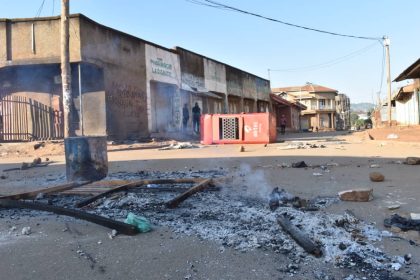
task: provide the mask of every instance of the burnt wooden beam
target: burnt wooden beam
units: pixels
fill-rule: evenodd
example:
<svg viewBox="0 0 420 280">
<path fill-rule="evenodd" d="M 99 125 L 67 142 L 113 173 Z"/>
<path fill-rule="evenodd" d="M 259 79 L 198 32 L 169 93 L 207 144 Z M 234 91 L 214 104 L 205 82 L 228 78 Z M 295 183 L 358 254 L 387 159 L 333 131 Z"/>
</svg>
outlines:
<svg viewBox="0 0 420 280">
<path fill-rule="evenodd" d="M 182 202 L 194 194 L 205 189 L 209 187 L 212 181 L 212 179 L 205 179 L 178 196 L 171 200 L 165 203 L 166 207 L 171 208 L 175 208 Z"/>
<path fill-rule="evenodd" d="M 278 224 L 282 227 L 282 229 L 290 235 L 305 251 L 317 257 L 321 257 L 322 255 L 322 251 L 320 247 L 315 243 L 304 233 L 290 222 L 290 220 L 286 217 L 279 216 L 277 219 Z"/>
<path fill-rule="evenodd" d="M 122 222 L 113 220 L 108 218 L 78 210 L 55 206 L 40 203 L 15 200 L 7 199 L 0 199 L 0 207 L 9 208 L 19 208 L 50 212 L 60 215 L 70 216 L 75 218 L 85 220 L 97 224 L 101 225 L 108 228 L 117 230 L 120 233 L 128 235 L 134 235 L 138 233 L 137 227 Z"/>
<path fill-rule="evenodd" d="M 65 191 L 91 183 L 91 181 L 82 181 L 80 182 L 75 182 L 67 183 L 65 184 L 52 187 L 41 189 L 34 191 L 20 193 L 11 195 L 1 196 L 0 195 L 0 199 L 31 199 L 35 198 L 38 194 L 42 193 L 44 194 L 48 194 Z"/>
<path fill-rule="evenodd" d="M 122 185 L 94 196 L 76 203 L 76 207 L 81 208 L 79 207 L 84 207 L 88 205 L 97 200 L 107 196 L 113 193 L 127 190 L 131 188 L 135 188 L 143 185 L 152 184 L 165 184 L 188 183 L 194 183 L 201 179 L 198 178 L 181 178 L 177 179 L 150 179 L 141 180 Z"/>
</svg>

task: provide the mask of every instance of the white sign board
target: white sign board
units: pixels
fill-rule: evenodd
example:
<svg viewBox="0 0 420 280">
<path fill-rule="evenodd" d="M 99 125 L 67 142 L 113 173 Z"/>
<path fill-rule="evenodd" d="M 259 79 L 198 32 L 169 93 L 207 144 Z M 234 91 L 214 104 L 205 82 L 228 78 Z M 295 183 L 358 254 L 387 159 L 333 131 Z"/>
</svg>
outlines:
<svg viewBox="0 0 420 280">
<path fill-rule="evenodd" d="M 146 44 L 146 66 L 147 76 L 148 80 L 149 80 L 173 84 L 180 86 L 181 81 L 181 77 L 180 64 L 178 55 L 167 50 L 150 45 Z"/>
</svg>

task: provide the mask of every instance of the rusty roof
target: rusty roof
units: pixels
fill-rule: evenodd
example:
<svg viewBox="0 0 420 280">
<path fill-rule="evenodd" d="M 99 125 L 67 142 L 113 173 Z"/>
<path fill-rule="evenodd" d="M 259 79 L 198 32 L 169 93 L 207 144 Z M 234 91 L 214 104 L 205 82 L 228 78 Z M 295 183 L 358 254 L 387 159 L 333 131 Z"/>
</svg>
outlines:
<svg viewBox="0 0 420 280">
<path fill-rule="evenodd" d="M 415 79 L 420 78 L 420 57 L 419 59 L 402 72 L 397 78 L 395 78 L 394 82 L 397 82 L 408 79 Z"/>
<path fill-rule="evenodd" d="M 270 90 L 274 93 L 279 92 L 298 92 L 305 91 L 313 93 L 318 92 L 331 92 L 336 93 L 339 91 L 334 89 L 333 89 L 323 86 L 309 83 L 302 86 L 283 87 L 277 88 L 272 88 L 272 90 Z"/>
</svg>

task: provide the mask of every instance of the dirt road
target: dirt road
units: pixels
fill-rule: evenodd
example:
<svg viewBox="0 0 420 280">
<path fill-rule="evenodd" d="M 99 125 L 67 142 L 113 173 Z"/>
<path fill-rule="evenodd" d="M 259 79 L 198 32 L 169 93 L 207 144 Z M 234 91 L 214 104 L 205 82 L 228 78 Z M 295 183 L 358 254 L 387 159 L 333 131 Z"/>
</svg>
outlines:
<svg viewBox="0 0 420 280">
<path fill-rule="evenodd" d="M 220 169 L 230 181 L 225 187 L 234 192 L 250 198 L 266 199 L 274 187 L 280 187 L 297 196 L 310 199 L 318 196 L 335 197 L 339 191 L 355 188 L 373 188 L 374 199 L 369 202 L 338 202 L 321 211 L 328 214 L 341 214 L 350 209 L 357 218 L 384 231 L 383 219 L 394 213 L 420 213 L 419 167 L 401 164 L 407 156 L 420 156 L 420 144 L 413 142 L 402 142 L 391 140 L 372 140 L 364 133 L 353 135 L 326 134 L 318 133 L 315 138 L 313 134 L 286 135 L 285 142 L 266 145 L 245 145 L 245 152 L 241 152 L 238 145 L 205 146 L 197 149 L 167 150 L 144 149 L 138 144 L 116 146 L 108 153 L 110 174 L 145 172 L 196 172 Z M 242 252 L 214 241 L 178 233 L 167 227 L 155 227 L 153 232 L 132 237 L 120 236 L 112 240 L 107 237 L 108 229 L 72 219 L 37 213 L 34 217 L 17 213 L 10 218 L 10 211 L 2 210 L 0 214 L 0 253 L 3 257 L 0 266 L 0 270 L 6 279 L 221 279 L 333 279 L 343 279 L 352 275 L 363 278 L 363 270 L 335 267 L 332 263 L 306 256 L 296 269 L 288 267 L 295 262 L 286 255 L 261 248 Z M 2 172 L 0 194 L 8 194 L 55 185 L 65 181 L 65 170 L 61 144 L 48 144 L 37 150 L 15 144 L 1 144 L 0 149 L 0 171 L 18 166 L 24 161 L 29 162 L 36 156 L 48 157 L 53 163 L 48 166 L 16 171 Z M 419 274 L 420 250 L 406 240 L 412 240 L 420 244 L 418 232 L 400 233 L 404 239 L 397 240 L 385 238 L 373 244 L 389 255 L 398 256 L 412 254 L 412 263 L 393 273 L 403 279 L 415 279 Z M 375 171 L 385 174 L 385 182 L 374 183 L 369 180 L 369 173 Z M 310 168 L 291 168 L 291 163 L 303 160 Z M 297 149 L 298 142 L 315 144 L 315 148 Z M 23 226 L 31 226 L 33 233 L 27 236 L 20 233 Z M 389 211 L 387 206 L 399 204 L 399 209 Z M 388 275 L 386 279 L 397 279 Z M 23 152 L 16 155 L 16 149 Z"/>
</svg>

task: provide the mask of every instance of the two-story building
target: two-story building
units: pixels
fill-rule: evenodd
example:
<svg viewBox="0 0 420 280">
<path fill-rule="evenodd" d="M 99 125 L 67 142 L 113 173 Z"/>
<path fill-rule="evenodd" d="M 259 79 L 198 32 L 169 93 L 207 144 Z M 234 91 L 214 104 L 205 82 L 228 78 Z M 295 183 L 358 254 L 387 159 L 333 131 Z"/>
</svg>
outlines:
<svg viewBox="0 0 420 280">
<path fill-rule="evenodd" d="M 335 99 L 338 93 L 337 90 L 322 86 L 310 83 L 308 83 L 303 86 L 272 88 L 272 93 L 283 97 L 289 100 L 297 101 L 306 106 L 306 110 L 301 110 L 300 126 L 302 130 L 321 131 L 330 131 L 336 129 L 336 104 Z"/>
</svg>

